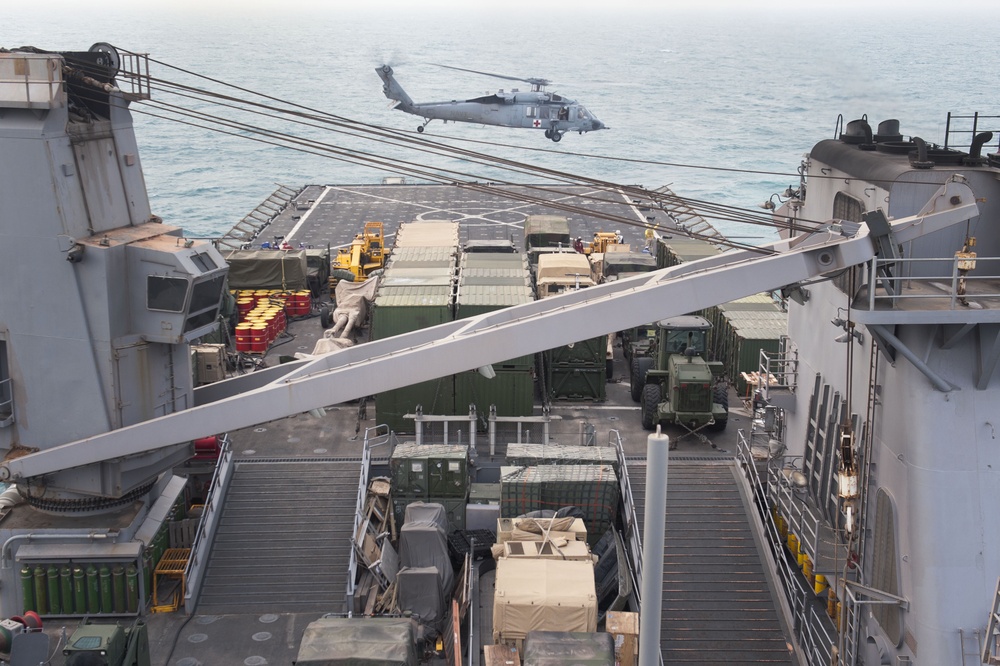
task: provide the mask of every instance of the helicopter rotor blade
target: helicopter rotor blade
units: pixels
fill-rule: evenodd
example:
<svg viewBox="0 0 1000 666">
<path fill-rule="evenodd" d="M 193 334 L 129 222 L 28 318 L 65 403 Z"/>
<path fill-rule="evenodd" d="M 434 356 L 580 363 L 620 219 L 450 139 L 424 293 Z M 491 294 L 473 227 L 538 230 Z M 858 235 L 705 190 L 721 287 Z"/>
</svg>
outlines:
<svg viewBox="0 0 1000 666">
<path fill-rule="evenodd" d="M 543 86 L 550 85 L 550 81 L 540 78 L 525 78 L 509 76 L 469 69 L 456 67 L 437 63 L 431 63 L 437 66 L 454 70 L 478 74 L 508 80 L 524 82 L 534 85 Z"/>
</svg>

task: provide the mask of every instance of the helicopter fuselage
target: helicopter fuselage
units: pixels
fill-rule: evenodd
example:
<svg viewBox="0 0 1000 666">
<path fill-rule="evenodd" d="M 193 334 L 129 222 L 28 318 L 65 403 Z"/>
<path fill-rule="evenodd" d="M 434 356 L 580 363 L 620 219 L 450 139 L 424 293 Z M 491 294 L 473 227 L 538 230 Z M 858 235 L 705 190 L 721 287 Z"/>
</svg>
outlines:
<svg viewBox="0 0 1000 666">
<path fill-rule="evenodd" d="M 393 77 L 392 69 L 388 65 L 375 69 L 384 83 L 384 93 L 388 98 L 396 101 L 395 109 L 425 118 L 425 122 L 417 128 L 420 133 L 430 120 L 474 123 L 487 125 L 544 130 L 547 138 L 559 141 L 563 133 L 570 131 L 587 132 L 606 128 L 604 124 L 578 102 L 558 94 L 542 90 L 522 91 L 515 90 L 507 91 L 501 90 L 496 93 L 466 100 L 456 100 L 440 102 L 416 103 L 405 93 Z"/>
<path fill-rule="evenodd" d="M 402 108 L 402 104 L 395 108 L 428 119 L 439 119 L 444 121 L 469 122 L 490 125 L 565 131 L 590 131 L 603 128 L 603 124 L 592 115 L 586 108 L 575 101 L 556 94 L 537 92 L 500 91 L 495 94 L 467 100 L 413 104 L 411 108 Z"/>
</svg>

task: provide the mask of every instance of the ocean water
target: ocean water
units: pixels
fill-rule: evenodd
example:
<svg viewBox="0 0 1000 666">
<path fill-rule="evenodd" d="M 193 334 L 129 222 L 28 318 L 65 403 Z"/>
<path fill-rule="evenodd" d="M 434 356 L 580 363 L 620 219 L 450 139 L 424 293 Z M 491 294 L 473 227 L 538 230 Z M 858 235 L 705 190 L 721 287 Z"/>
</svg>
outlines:
<svg viewBox="0 0 1000 666">
<path fill-rule="evenodd" d="M 114 13 L 24 7 L 6 8 L 0 47 L 31 45 L 50 50 L 85 50 L 99 40 L 149 56 L 169 65 L 341 117 L 413 132 L 420 119 L 390 109 L 373 68 L 387 62 L 395 68 L 397 79 L 416 101 L 463 99 L 518 85 L 434 66 L 439 63 L 521 77 L 544 77 L 554 82 L 550 89 L 580 101 L 611 130 L 566 137 L 556 145 L 534 131 L 432 122 L 427 135 L 499 157 L 598 179 L 653 188 L 668 184 L 680 196 L 760 213 L 759 204 L 798 181 L 796 170 L 805 152 L 818 140 L 834 137 L 837 120 L 898 118 L 903 134 L 943 143 L 946 113 L 999 115 L 993 73 L 1000 56 L 1000 8 L 968 13 L 881 14 L 856 9 L 842 12 L 770 11 L 719 12 L 627 9 L 543 17 L 545 12 L 509 11 L 369 10 L 362 6 L 348 13 L 332 4 L 329 9 L 217 11 L 119 9 Z M 398 172 L 390 166 L 373 167 L 267 145 L 160 118 L 148 105 L 132 104 L 141 156 L 154 213 L 194 235 L 212 236 L 224 233 L 280 185 L 371 183 Z M 540 181 L 487 167 L 277 120 L 254 118 L 253 123 L 390 160 L 407 160 L 485 180 Z M 770 239 L 765 230 L 707 214 L 723 232 L 756 243 Z M 152 76 L 218 91 L 223 87 L 153 62 Z M 230 117 L 234 112 L 157 91 L 156 100 Z"/>
</svg>

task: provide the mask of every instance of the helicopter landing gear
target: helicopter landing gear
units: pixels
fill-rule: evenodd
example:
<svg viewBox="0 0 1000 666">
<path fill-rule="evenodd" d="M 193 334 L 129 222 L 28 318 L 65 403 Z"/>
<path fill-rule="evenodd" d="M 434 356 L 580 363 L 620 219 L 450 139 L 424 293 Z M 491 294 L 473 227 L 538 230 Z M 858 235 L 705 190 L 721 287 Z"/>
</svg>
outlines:
<svg viewBox="0 0 1000 666">
<path fill-rule="evenodd" d="M 552 130 L 547 128 L 544 132 L 544 134 L 545 138 L 550 139 L 552 138 Z"/>
<path fill-rule="evenodd" d="M 549 137 L 553 142 L 558 142 L 560 141 L 562 137 L 562 133 L 557 131 L 551 131 L 551 133 Z"/>
<path fill-rule="evenodd" d="M 423 133 L 425 128 L 429 123 L 432 119 L 427 119 L 422 123 L 424 124 L 419 125 L 417 128 L 418 133 Z"/>
</svg>

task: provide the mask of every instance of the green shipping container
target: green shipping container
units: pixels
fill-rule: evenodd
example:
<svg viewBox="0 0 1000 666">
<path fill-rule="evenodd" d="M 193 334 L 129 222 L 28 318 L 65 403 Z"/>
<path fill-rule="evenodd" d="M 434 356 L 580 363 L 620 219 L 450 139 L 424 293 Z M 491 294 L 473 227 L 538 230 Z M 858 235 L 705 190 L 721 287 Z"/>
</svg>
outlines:
<svg viewBox="0 0 1000 666">
<path fill-rule="evenodd" d="M 496 311 L 511 306 L 532 302 L 534 297 L 530 287 L 520 284 L 468 284 L 460 281 L 456 298 L 455 319 L 461 319 Z M 522 369 L 531 368 L 534 364 L 534 355 L 526 355 L 494 364 L 494 369 Z M 456 405 L 468 404 L 459 399 L 456 399 Z M 460 390 L 456 383 L 456 394 Z"/>
<path fill-rule="evenodd" d="M 407 267 L 405 268 L 395 268 L 387 270 L 379 282 L 379 291 L 393 287 L 452 287 L 457 279 L 451 267 Z"/>
<path fill-rule="evenodd" d="M 599 366 L 569 365 L 547 365 L 546 370 L 546 389 L 550 398 L 554 400 L 575 400 L 604 401 L 606 397 L 606 384 L 607 378 L 605 366 L 603 360 Z"/>
<path fill-rule="evenodd" d="M 617 517 L 619 500 L 619 488 L 616 474 L 610 465 L 540 465 L 521 468 L 501 475 L 501 516 L 508 518 L 543 509 L 556 510 L 568 506 L 576 506 L 583 512 L 588 534 L 588 542 L 593 546 L 614 523 Z"/>
<path fill-rule="evenodd" d="M 393 493 L 415 498 L 438 497 L 466 497 L 468 493 L 468 449 L 466 445 L 450 444 L 417 444 L 413 442 L 403 442 L 396 447 L 390 457 L 390 467 L 392 479 Z"/>
<path fill-rule="evenodd" d="M 408 267 L 453 267 L 457 265 L 457 248 L 449 246 L 432 246 L 428 247 L 398 247 L 393 249 L 388 257 L 387 270 Z"/>
<path fill-rule="evenodd" d="M 501 483 L 471 483 L 470 486 L 468 504 L 476 504 L 483 505 L 494 504 L 498 505 L 501 497 Z"/>
<path fill-rule="evenodd" d="M 523 268 L 526 272 L 528 269 L 528 262 L 527 255 L 523 253 L 480 253 L 476 252 L 470 253 L 466 252 L 462 254 L 459 261 L 460 273 L 482 269 L 504 269 Z"/>
<path fill-rule="evenodd" d="M 421 406 L 424 414 L 432 415 L 455 415 L 454 376 L 449 376 L 381 393 L 376 396 L 376 423 L 387 425 L 394 433 L 415 433 L 415 420 L 405 418 L 405 414 L 414 414 L 417 406 Z"/>
<path fill-rule="evenodd" d="M 399 286 L 380 288 L 376 294 L 372 317 L 372 339 L 376 340 L 426 328 L 450 321 L 453 317 L 453 295 L 452 288 L 448 286 Z"/>
<path fill-rule="evenodd" d="M 469 371 L 455 375 L 455 399 L 456 411 L 473 403 L 477 409 L 479 431 L 487 430 L 490 406 L 495 405 L 497 416 L 531 416 L 534 412 L 534 377 L 530 366 L 517 368 L 504 365 L 494 364 L 495 377 L 488 379 L 476 371 Z"/>
<path fill-rule="evenodd" d="M 546 363 L 553 365 L 565 364 L 569 365 L 574 364 L 604 364 L 607 356 L 607 336 L 600 336 L 545 351 Z"/>
</svg>

